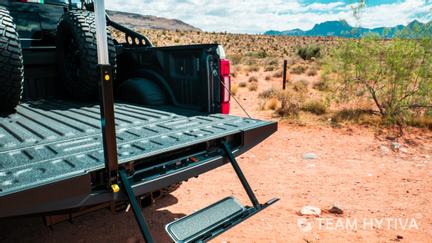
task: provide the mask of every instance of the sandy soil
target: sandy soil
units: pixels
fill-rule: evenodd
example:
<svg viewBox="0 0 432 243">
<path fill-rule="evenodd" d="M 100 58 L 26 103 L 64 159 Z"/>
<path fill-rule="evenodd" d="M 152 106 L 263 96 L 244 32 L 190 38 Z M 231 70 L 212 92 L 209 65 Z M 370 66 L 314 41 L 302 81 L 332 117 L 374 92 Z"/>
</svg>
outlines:
<svg viewBox="0 0 432 243">
<path fill-rule="evenodd" d="M 281 122 L 277 133 L 238 159 L 258 197 L 262 202 L 277 196 L 281 201 L 213 240 L 213 242 L 417 242 L 432 242 L 432 189 L 430 185 L 432 174 L 432 132 L 413 132 L 408 141 L 409 145 L 402 141 L 403 151 L 391 151 L 391 140 L 376 138 L 374 129 L 355 126 L 338 128 L 317 125 L 301 126 Z M 106 209 L 77 218 L 73 223 L 66 222 L 56 225 L 50 229 L 44 226 L 41 218 L 33 217 L 0 220 L 0 242 L 142 242 L 132 212 L 117 215 L 113 215 Z M 227 165 L 185 183 L 179 190 L 143 210 L 157 242 L 170 242 L 163 228 L 165 224 L 175 219 L 191 213 L 226 196 L 234 195 L 244 203 L 250 203 L 231 167 Z M 270 112 L 259 111 L 254 92 L 249 92 L 244 88 L 239 91 L 238 97 L 254 117 L 273 119 Z M 320 218 L 299 216 L 298 212 L 304 205 L 312 205 L 324 210 Z M 329 208 L 335 204 L 343 209 L 344 215 L 334 215 L 324 211 Z M 309 152 L 315 153 L 319 157 L 312 160 L 303 160 L 303 154 Z M 234 105 L 233 114 L 242 114 L 240 109 Z M 273 84 L 269 82 L 260 86 L 260 90 Z M 273 85 L 279 84 L 274 80 Z"/>
</svg>

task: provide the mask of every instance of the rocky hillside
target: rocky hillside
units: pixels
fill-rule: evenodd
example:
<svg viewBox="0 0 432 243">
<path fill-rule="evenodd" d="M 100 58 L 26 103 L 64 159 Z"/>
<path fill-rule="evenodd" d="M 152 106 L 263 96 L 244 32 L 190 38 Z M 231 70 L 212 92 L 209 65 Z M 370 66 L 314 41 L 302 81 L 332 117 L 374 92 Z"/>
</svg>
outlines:
<svg viewBox="0 0 432 243">
<path fill-rule="evenodd" d="M 146 29 L 167 30 L 171 30 L 192 31 L 201 31 L 200 29 L 179 20 L 175 19 L 170 19 L 153 16 L 147 15 L 142 15 L 138 14 L 107 10 L 108 14 L 113 20 L 130 28 L 138 30 L 139 29 Z"/>
</svg>

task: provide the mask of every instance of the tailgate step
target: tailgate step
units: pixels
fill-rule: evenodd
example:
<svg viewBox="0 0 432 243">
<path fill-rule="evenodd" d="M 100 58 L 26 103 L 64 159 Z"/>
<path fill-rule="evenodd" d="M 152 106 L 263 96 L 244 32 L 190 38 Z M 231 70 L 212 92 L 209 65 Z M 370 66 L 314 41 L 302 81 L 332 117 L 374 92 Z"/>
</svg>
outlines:
<svg viewBox="0 0 432 243">
<path fill-rule="evenodd" d="M 263 204 L 260 204 L 249 184 L 234 156 L 228 143 L 224 141 L 221 145 L 225 153 L 247 194 L 253 206 L 243 206 L 238 200 L 233 197 L 228 197 L 221 200 L 188 216 L 186 216 L 167 225 L 166 230 L 172 239 L 176 242 L 205 242 L 219 235 L 250 217 L 261 211 L 279 200 L 275 198 Z M 120 179 L 130 202 L 137 222 L 140 228 L 142 234 L 147 243 L 154 243 L 152 237 L 136 198 L 125 168 L 120 168 L 119 173 Z"/>
<path fill-rule="evenodd" d="M 231 196 L 223 199 L 213 204 L 190 215 L 186 216 L 166 225 L 166 230 L 172 239 L 176 242 L 205 242 L 213 238 L 245 220 L 255 214 L 277 201 L 277 199 L 271 200 L 265 204 L 260 205 L 259 209 L 252 207 L 244 206 L 235 198 Z"/>
</svg>

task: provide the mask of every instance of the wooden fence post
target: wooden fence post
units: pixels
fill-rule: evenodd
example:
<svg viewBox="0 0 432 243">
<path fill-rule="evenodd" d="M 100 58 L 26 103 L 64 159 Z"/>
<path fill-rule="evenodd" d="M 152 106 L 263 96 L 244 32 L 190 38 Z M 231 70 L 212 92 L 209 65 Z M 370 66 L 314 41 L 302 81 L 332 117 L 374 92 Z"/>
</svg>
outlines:
<svg viewBox="0 0 432 243">
<path fill-rule="evenodd" d="M 283 73 L 283 82 L 282 80 L 283 84 L 283 89 L 284 91 L 286 87 L 286 83 L 287 69 L 287 60 L 284 60 Z"/>
</svg>

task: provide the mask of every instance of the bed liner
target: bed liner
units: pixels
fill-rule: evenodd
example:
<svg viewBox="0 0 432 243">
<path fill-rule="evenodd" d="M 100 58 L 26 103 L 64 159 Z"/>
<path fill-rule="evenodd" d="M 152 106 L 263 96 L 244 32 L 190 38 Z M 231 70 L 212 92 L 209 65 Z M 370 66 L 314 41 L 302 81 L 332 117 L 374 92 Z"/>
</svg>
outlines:
<svg viewBox="0 0 432 243">
<path fill-rule="evenodd" d="M 87 105 L 74 102 L 58 101 L 41 101 L 22 104 L 17 108 L 17 112 L 8 116 L 0 117 L 0 197 L 13 193 L 79 176 L 105 167 L 100 126 L 100 113 L 98 105 Z M 129 104 L 120 103 L 115 105 L 116 125 L 118 149 L 118 156 L 120 164 L 146 158 L 192 145 L 267 125 L 271 122 L 220 114 L 188 116 Z"/>
</svg>

